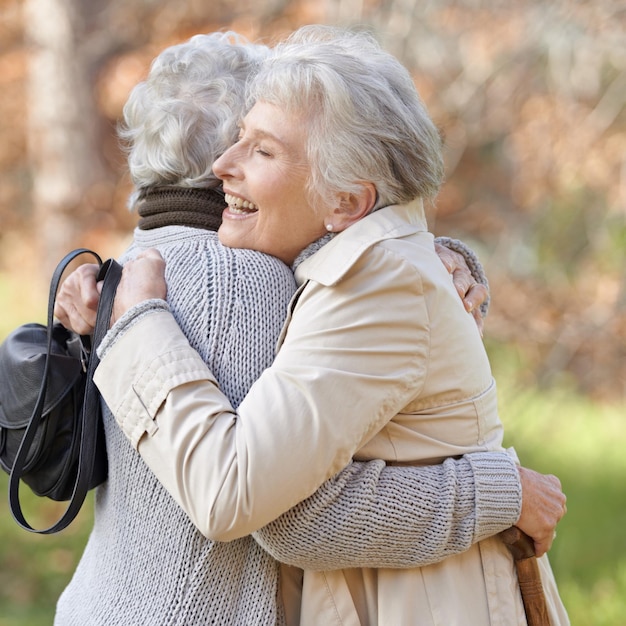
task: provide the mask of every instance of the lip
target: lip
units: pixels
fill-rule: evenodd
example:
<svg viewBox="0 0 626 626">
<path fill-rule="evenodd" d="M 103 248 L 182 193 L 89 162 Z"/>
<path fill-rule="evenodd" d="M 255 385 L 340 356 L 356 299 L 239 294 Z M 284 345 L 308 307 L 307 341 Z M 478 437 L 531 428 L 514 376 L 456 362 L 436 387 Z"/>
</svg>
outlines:
<svg viewBox="0 0 626 626">
<path fill-rule="evenodd" d="M 229 207 L 226 207 L 222 214 L 222 220 L 236 220 L 240 221 L 249 219 L 257 216 L 258 211 L 241 213 L 232 211 Z"/>
</svg>

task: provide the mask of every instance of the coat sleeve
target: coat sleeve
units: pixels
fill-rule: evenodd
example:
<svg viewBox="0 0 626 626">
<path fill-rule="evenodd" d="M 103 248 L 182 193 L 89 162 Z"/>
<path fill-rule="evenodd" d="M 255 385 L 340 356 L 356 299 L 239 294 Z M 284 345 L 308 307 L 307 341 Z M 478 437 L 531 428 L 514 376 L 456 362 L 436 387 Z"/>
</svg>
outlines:
<svg viewBox="0 0 626 626">
<path fill-rule="evenodd" d="M 514 525 L 519 517 L 521 504 L 521 488 L 515 460 L 504 452 L 482 452 L 467 455 L 460 459 L 447 459 L 441 465 L 417 467 L 388 466 L 382 461 L 354 462 L 320 487 L 313 495 L 254 534 L 258 543 L 279 561 L 305 569 L 322 570 L 367 567 L 418 567 L 437 562 L 451 555 L 466 551 L 473 543 Z"/>
<path fill-rule="evenodd" d="M 370 255 L 335 289 L 311 283 L 300 296 L 283 344 L 272 366 L 264 371 L 235 412 L 198 354 L 191 348 L 169 312 L 159 311 L 142 317 L 105 352 L 94 379 L 115 418 L 155 474 L 206 537 L 224 541 L 251 534 L 315 492 L 323 482 L 348 465 L 356 451 L 407 403 L 422 383 L 428 358 L 428 314 L 420 280 L 414 269 L 385 250 Z"/>
</svg>

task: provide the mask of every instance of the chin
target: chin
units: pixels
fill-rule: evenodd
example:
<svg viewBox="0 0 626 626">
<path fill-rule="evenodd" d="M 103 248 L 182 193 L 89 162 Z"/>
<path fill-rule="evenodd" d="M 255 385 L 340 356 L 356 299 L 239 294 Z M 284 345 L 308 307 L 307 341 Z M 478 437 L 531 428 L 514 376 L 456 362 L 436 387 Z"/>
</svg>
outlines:
<svg viewBox="0 0 626 626">
<path fill-rule="evenodd" d="M 223 246 L 231 248 L 255 250 L 256 251 L 264 251 L 259 249 L 259 247 L 249 240 L 244 237 L 234 235 L 234 234 L 227 231 L 222 232 L 221 227 L 218 233 L 218 239 Z"/>
<path fill-rule="evenodd" d="M 220 227 L 217 232 L 219 241 L 224 245 L 230 247 L 243 247 L 241 237 L 238 237 L 235 232 L 234 234 L 228 224 L 223 223 Z"/>
</svg>

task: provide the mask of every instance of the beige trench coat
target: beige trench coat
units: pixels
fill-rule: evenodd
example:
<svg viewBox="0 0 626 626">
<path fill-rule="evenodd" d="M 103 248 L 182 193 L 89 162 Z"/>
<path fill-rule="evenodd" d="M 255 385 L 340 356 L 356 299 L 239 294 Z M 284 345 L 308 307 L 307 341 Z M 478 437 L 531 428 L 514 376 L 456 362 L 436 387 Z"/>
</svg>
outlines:
<svg viewBox="0 0 626 626">
<path fill-rule="evenodd" d="M 465 553 L 452 556 L 439 563 L 426 567 L 408 570 L 374 569 L 357 569 L 322 572 L 304 571 L 304 584 L 300 619 L 294 610 L 290 616 L 291 624 L 326 626 L 342 625 L 347 626 L 466 626 L 527 625 L 515 573 L 507 551 L 497 536 L 480 542 Z M 569 624 L 569 619 L 560 598 L 548 560 L 544 555 L 539 561 L 552 626 Z"/>
<path fill-rule="evenodd" d="M 352 458 L 381 458 L 393 463 L 439 463 L 443 458 L 468 452 L 501 449 L 502 429 L 497 412 L 495 387 L 481 338 L 470 315 L 465 312 L 449 277 L 435 253 L 419 201 L 410 205 L 384 208 L 353 225 L 300 265 L 295 275 L 302 286 L 292 305 L 275 363 L 265 371 L 235 412 L 216 386 L 200 357 L 184 345 L 174 322 L 165 314 L 153 314 L 130 329 L 102 360 L 95 379 L 121 427 L 162 482 L 206 537 L 225 541 L 255 531 L 314 492 L 322 482 L 344 467 Z M 409 570 L 357 570 L 304 573 L 301 626 L 337 624 L 443 624 L 524 624 L 523 613 L 510 556 L 496 539 L 482 542 L 463 555 L 449 558 L 439 565 Z M 568 622 L 556 618 L 554 626 Z"/>
<path fill-rule="evenodd" d="M 353 569 L 318 572 L 304 571 L 300 626 L 375 626 L 455 626 L 523 626 L 526 622 L 514 565 L 508 550 L 497 536 L 477 543 L 465 553 L 451 556 L 439 563 L 415 569 Z M 434 464 L 447 457 L 485 450 L 501 450 L 503 431 L 497 408 L 496 390 L 486 353 L 474 323 L 464 310 L 437 258 L 432 254 L 423 256 L 418 254 L 416 260 L 425 297 L 429 343 L 422 387 L 417 395 L 354 455 L 359 460 L 380 458 L 396 464 Z M 300 280 L 324 281 L 342 265 L 343 252 L 327 246 L 306 262 L 297 275 Z M 548 561 L 546 556 L 539 561 L 549 601 L 553 626 L 570 623 L 560 600 Z M 430 249 L 429 239 L 422 237 L 418 245 Z M 345 232 L 346 239 L 355 233 Z M 360 227 L 366 232 L 366 222 Z"/>
</svg>

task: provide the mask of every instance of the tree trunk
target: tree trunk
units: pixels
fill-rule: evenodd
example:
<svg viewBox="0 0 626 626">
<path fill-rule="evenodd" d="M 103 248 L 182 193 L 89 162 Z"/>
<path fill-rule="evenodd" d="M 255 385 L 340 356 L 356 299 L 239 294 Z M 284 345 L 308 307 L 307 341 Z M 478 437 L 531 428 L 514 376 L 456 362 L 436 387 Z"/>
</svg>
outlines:
<svg viewBox="0 0 626 626">
<path fill-rule="evenodd" d="M 89 189 L 106 175 L 98 143 L 99 120 L 92 96 L 93 86 L 89 70 L 89 61 L 80 51 L 81 30 L 84 26 L 80 0 L 24 0 L 26 38 L 31 47 L 28 100 L 28 142 L 32 171 L 32 189 L 34 213 L 34 235 L 43 271 L 50 270 L 69 249 L 79 244 L 81 202 Z"/>
</svg>

